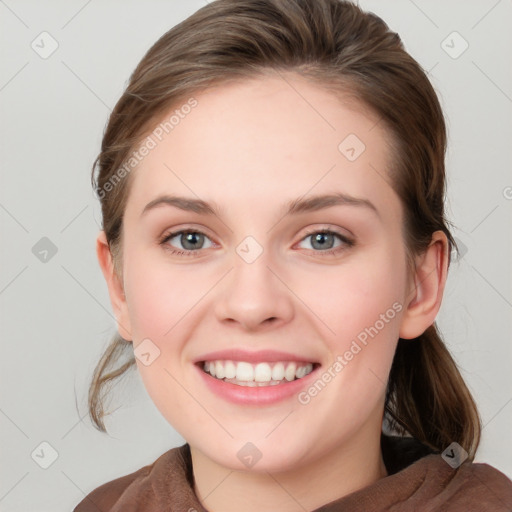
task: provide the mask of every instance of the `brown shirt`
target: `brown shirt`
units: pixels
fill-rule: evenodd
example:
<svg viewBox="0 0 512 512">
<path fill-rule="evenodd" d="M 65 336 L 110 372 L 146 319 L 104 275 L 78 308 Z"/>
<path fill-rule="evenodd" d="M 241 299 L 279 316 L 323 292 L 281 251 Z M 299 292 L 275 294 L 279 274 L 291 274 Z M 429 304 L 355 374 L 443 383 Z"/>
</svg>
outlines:
<svg viewBox="0 0 512 512">
<path fill-rule="evenodd" d="M 456 469 L 452 469 L 439 454 L 425 454 L 425 450 L 414 446 L 387 442 L 383 447 L 383 456 L 386 466 L 391 474 L 371 485 L 318 508 L 314 512 L 379 512 L 383 511 L 402 512 L 406 511 L 423 512 L 512 512 L 512 482 L 505 475 L 488 465 L 465 462 Z M 72 512 L 207 512 L 194 493 L 192 465 L 189 444 L 168 450 L 154 462 L 132 473 L 102 485 L 85 497 Z"/>
</svg>

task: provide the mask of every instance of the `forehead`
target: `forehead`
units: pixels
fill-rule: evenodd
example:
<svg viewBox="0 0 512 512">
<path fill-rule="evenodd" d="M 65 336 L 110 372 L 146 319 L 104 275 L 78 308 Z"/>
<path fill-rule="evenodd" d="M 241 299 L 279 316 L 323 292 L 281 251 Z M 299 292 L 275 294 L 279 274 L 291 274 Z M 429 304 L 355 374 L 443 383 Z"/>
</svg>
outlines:
<svg viewBox="0 0 512 512">
<path fill-rule="evenodd" d="M 377 117 L 352 99 L 344 98 L 292 74 L 264 77 L 218 85 L 185 99 L 163 115 L 149 135 L 152 147 L 133 172 L 129 206 L 141 210 L 154 196 L 165 192 L 198 197 L 221 204 L 227 202 L 233 206 L 248 207 L 252 200 L 260 200 L 265 196 L 267 208 L 280 197 L 284 201 L 309 193 L 328 193 L 339 191 L 369 198 L 382 204 L 396 199 L 388 178 L 390 154 L 387 135 Z"/>
</svg>

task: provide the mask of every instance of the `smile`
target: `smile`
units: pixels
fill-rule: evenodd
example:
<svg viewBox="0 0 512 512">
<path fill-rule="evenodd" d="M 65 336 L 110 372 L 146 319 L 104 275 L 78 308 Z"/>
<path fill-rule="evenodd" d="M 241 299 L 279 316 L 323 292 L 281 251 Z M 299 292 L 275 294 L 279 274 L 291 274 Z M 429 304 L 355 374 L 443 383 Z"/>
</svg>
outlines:
<svg viewBox="0 0 512 512">
<path fill-rule="evenodd" d="M 261 362 L 254 364 L 244 361 L 220 360 L 204 361 L 202 365 L 204 372 L 219 380 L 240 386 L 255 387 L 273 386 L 293 381 L 304 377 L 312 372 L 316 363 L 292 362 Z"/>
</svg>

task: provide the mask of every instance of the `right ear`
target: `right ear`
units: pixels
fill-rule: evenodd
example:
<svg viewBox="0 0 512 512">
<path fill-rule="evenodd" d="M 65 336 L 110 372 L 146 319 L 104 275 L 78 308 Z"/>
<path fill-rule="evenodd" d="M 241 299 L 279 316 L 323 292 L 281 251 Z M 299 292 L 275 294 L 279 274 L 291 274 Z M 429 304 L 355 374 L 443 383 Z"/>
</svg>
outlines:
<svg viewBox="0 0 512 512">
<path fill-rule="evenodd" d="M 106 238 L 105 232 L 101 230 L 97 237 L 96 244 L 96 249 L 98 261 L 107 284 L 111 303 L 117 322 L 118 331 L 122 338 L 128 341 L 132 341 L 131 327 L 126 300 L 122 284 L 114 269 L 111 251 Z"/>
</svg>

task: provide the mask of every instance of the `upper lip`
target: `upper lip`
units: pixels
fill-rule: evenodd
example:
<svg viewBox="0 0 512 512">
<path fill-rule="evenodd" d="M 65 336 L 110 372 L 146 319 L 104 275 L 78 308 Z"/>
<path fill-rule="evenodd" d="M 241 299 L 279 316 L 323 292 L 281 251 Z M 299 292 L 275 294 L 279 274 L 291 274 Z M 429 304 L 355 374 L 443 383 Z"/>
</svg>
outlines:
<svg viewBox="0 0 512 512">
<path fill-rule="evenodd" d="M 293 361 L 298 362 L 313 363 L 317 362 L 315 358 L 310 358 L 287 352 L 271 350 L 250 351 L 239 349 L 227 349 L 208 353 L 195 358 L 194 363 L 198 363 L 206 361 L 226 360 L 239 361 L 243 361 L 252 363 L 265 362 L 280 362 Z"/>
</svg>

